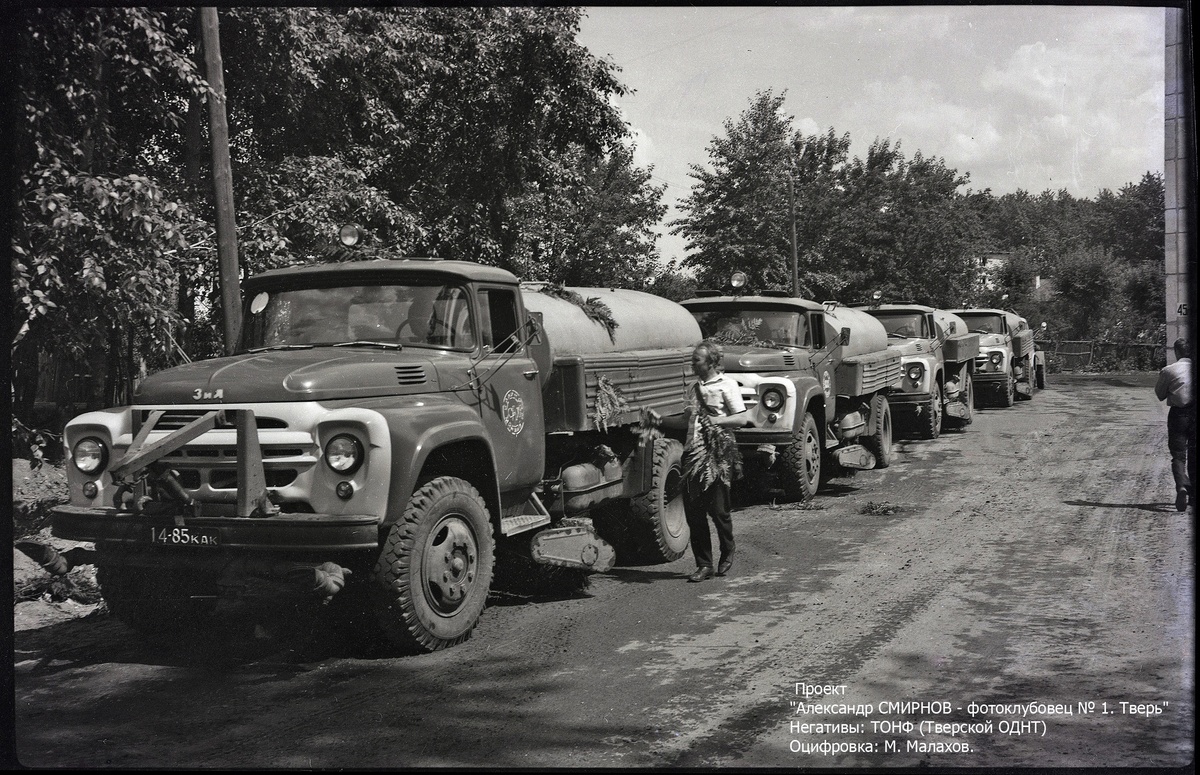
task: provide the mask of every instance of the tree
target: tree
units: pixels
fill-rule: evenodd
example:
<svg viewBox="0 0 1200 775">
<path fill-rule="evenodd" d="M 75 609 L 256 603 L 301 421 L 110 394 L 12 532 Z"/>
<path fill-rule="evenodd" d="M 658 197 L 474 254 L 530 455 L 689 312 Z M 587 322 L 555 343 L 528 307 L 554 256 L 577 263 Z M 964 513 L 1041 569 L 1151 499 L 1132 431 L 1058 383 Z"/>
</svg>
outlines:
<svg viewBox="0 0 1200 775">
<path fill-rule="evenodd" d="M 715 137 L 707 150 L 712 170 L 693 164 L 691 175 L 696 181 L 680 206 L 685 215 L 670 224 L 671 233 L 686 236 L 689 252 L 683 266 L 695 268 L 700 287 L 725 287 L 732 271 L 746 272 L 751 289 L 790 288 L 790 242 L 787 179 L 793 158 L 791 118 L 781 113 L 785 95 L 769 91 L 758 92 L 736 122 L 728 118 L 724 123 L 725 137 Z"/>
</svg>

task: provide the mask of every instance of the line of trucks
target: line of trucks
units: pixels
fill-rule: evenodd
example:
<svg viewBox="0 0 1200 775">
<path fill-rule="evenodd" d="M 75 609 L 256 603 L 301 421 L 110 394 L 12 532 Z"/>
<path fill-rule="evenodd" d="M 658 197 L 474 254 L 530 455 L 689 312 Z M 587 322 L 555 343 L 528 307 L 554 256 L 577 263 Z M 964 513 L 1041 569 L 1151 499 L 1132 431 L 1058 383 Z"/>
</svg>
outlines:
<svg viewBox="0 0 1200 775">
<path fill-rule="evenodd" d="M 843 470 L 883 468 L 891 462 L 893 426 L 930 439 L 949 427 L 964 428 L 985 396 L 1002 405 L 1032 394 L 1032 334 L 1019 315 L 1001 310 L 940 310 L 913 304 L 841 305 L 778 295 L 701 296 L 678 304 L 646 293 L 606 288 L 561 288 L 521 282 L 505 270 L 467 262 L 407 258 L 295 267 L 265 272 L 243 283 L 244 321 L 236 354 L 165 369 L 140 381 L 131 404 L 72 418 L 63 432 L 70 501 L 53 512 L 52 535 L 85 544 L 64 553 L 40 542 L 17 545 L 53 574 L 91 563 L 111 613 L 145 635 L 194 632 L 226 606 L 339 603 L 360 612 L 370 629 L 404 651 L 434 651 L 468 639 L 485 606 L 498 563 L 521 563 L 579 574 L 605 572 L 615 565 L 669 563 L 685 554 L 689 537 L 681 496 L 682 443 L 654 431 L 644 418 L 686 411 L 692 346 L 707 336 L 725 344 L 724 368 L 742 387 L 752 421 L 735 434 L 750 477 L 765 477 L 789 500 L 808 500 L 826 478 Z"/>
</svg>

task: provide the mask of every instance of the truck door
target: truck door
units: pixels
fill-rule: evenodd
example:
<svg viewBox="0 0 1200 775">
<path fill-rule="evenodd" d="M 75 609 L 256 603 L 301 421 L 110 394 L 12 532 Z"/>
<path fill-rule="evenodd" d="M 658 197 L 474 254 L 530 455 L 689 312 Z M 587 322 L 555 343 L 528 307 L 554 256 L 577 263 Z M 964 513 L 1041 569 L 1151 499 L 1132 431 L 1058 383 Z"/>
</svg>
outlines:
<svg viewBox="0 0 1200 775">
<path fill-rule="evenodd" d="M 501 286 L 481 286 L 478 293 L 483 356 L 476 370 L 480 383 L 477 391 L 479 412 L 494 446 L 496 468 L 501 492 L 540 482 L 544 472 L 544 419 L 538 366 L 533 359 L 526 338 L 516 288 Z"/>
</svg>

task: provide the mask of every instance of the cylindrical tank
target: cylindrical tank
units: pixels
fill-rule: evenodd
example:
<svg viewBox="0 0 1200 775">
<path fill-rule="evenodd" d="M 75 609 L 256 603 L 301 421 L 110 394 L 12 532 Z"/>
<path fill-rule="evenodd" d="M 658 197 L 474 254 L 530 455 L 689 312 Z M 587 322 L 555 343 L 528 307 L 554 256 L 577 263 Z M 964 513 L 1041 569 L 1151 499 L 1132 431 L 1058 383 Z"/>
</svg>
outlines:
<svg viewBox="0 0 1200 775">
<path fill-rule="evenodd" d="M 960 336 L 964 334 L 969 333 L 970 329 L 962 318 L 951 312 L 939 309 L 935 309 L 933 314 L 936 322 L 948 336 Z"/>
<path fill-rule="evenodd" d="M 887 350 L 888 339 L 886 330 L 881 322 L 871 315 L 860 310 L 839 305 L 831 311 L 826 310 L 825 317 L 827 342 L 837 342 L 842 328 L 849 328 L 851 332 L 849 345 L 841 349 L 841 358 L 848 358 L 859 355 Z"/>
<path fill-rule="evenodd" d="M 542 313 L 543 324 L 548 336 L 553 357 L 636 350 L 677 349 L 691 346 L 702 340 L 700 329 L 692 314 L 675 302 L 640 291 L 605 288 L 572 287 L 565 289 L 576 293 L 585 300 L 596 298 L 610 309 L 617 326 L 610 339 L 608 328 L 592 319 L 577 304 L 528 288 L 521 289 L 527 310 Z"/>
</svg>

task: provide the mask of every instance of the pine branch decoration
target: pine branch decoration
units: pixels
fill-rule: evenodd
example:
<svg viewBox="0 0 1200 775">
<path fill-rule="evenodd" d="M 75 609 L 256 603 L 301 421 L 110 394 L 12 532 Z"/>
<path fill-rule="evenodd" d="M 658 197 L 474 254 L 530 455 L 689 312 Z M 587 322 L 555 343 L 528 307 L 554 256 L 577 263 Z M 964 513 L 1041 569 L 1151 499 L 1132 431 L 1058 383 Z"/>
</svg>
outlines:
<svg viewBox="0 0 1200 775">
<path fill-rule="evenodd" d="M 683 472 L 685 479 L 696 482 L 704 489 L 719 481 L 729 484 L 742 475 L 742 458 L 735 439 L 732 433 L 714 423 L 705 408 L 693 398 L 693 414 L 697 421 L 697 427 L 690 444 L 685 451 L 683 462 Z"/>
<path fill-rule="evenodd" d="M 620 326 L 613 317 L 611 309 L 597 297 L 590 297 L 586 299 L 578 293 L 559 285 L 545 285 L 538 290 L 542 293 L 569 302 L 580 308 L 588 318 L 604 327 L 611 341 L 615 344 L 615 330 Z"/>
<path fill-rule="evenodd" d="M 597 430 L 607 431 L 610 423 L 622 414 L 629 411 L 629 404 L 619 387 L 613 385 L 606 376 L 600 375 L 597 381 L 597 389 L 593 415 L 593 422 Z"/>
</svg>

